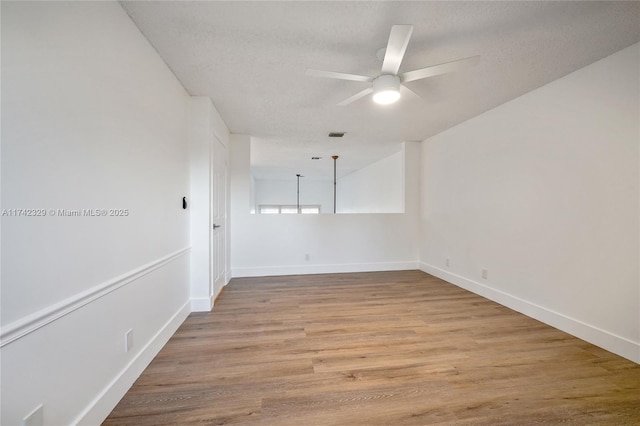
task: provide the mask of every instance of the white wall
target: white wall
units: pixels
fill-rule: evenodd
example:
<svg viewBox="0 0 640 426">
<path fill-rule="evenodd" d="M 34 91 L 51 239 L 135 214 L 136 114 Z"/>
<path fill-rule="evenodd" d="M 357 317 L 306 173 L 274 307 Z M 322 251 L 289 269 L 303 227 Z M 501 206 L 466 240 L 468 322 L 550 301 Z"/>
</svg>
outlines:
<svg viewBox="0 0 640 426">
<path fill-rule="evenodd" d="M 640 363 L 639 189 L 640 95 L 639 45 L 637 44 L 424 141 L 422 157 L 422 221 L 421 257 L 423 270 L 479 293 Z M 481 279 L 481 269 L 488 269 L 488 279 Z"/>
<path fill-rule="evenodd" d="M 16 217 L 2 216 L 2 401 L 2 425 L 20 425 L 23 417 L 42 402 L 45 425 L 99 424 L 189 312 L 189 211 L 182 210 L 181 199 L 189 193 L 188 95 L 117 2 L 2 2 L 2 209 L 128 209 L 128 217 Z M 133 349 L 124 352 L 124 335 L 133 328 Z"/>
<path fill-rule="evenodd" d="M 404 161 L 405 157 L 404 148 L 399 152 L 391 155 L 341 178 L 337 181 L 337 213 L 404 213 Z"/>
<path fill-rule="evenodd" d="M 231 215 L 232 219 L 231 236 L 232 276 L 250 276 L 309 273 L 365 271 L 403 269 L 417 268 L 417 234 L 414 230 L 418 227 L 419 143 L 408 143 L 406 162 L 407 184 L 405 189 L 407 202 L 405 213 L 394 214 L 310 215 L 250 215 L 250 136 L 231 135 Z M 305 254 L 309 254 L 310 259 L 305 261 Z"/>
<path fill-rule="evenodd" d="M 295 206 L 297 202 L 297 178 L 287 180 L 263 179 L 255 179 L 255 206 L 257 212 L 260 205 L 291 205 Z M 300 205 L 320 205 L 321 213 L 333 213 L 333 181 L 311 180 L 300 177 Z"/>
<path fill-rule="evenodd" d="M 256 192 L 255 194 L 256 181 L 255 179 L 252 175 L 250 178 L 250 190 L 249 188 L 250 194 L 250 202 L 249 206 L 251 214 L 256 212 Z"/>
</svg>

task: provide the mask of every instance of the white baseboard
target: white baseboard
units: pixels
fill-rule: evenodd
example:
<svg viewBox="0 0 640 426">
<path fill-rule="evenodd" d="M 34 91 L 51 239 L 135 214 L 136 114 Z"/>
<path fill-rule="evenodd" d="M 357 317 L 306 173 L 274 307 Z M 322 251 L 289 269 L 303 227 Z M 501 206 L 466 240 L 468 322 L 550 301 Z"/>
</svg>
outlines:
<svg viewBox="0 0 640 426">
<path fill-rule="evenodd" d="M 97 425 L 102 423 L 144 370 L 158 353 L 188 316 L 190 312 L 190 302 L 187 302 L 172 316 L 158 332 L 118 375 L 109 383 L 101 394 L 97 396 L 81 414 L 77 418 L 73 423 L 75 425 Z"/>
<path fill-rule="evenodd" d="M 210 312 L 213 307 L 213 298 L 205 297 L 201 297 L 199 298 L 192 298 L 190 302 L 191 310 L 193 312 Z"/>
<path fill-rule="evenodd" d="M 413 270 L 418 269 L 418 261 L 407 261 L 405 262 L 389 262 L 373 263 L 351 264 L 335 264 L 313 265 L 280 266 L 268 267 L 232 268 L 232 277 L 251 277 L 268 276 L 291 275 L 302 275 L 313 274 L 336 273 L 367 272 L 402 270 Z"/>
<path fill-rule="evenodd" d="M 640 343 L 627 339 L 565 315 L 478 282 L 425 263 L 420 261 L 419 267 L 422 271 L 435 276 L 519 312 L 614 353 L 635 362 L 640 364 Z"/>
</svg>

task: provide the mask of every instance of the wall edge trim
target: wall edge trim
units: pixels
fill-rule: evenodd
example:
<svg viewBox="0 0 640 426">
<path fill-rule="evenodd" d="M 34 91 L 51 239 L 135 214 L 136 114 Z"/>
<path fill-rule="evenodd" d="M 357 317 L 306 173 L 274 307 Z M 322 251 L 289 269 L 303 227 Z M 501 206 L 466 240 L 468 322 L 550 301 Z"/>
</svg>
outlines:
<svg viewBox="0 0 640 426">
<path fill-rule="evenodd" d="M 523 314 L 602 348 L 613 353 L 640 364 L 640 342 L 635 342 L 626 338 L 545 307 L 526 300 L 503 291 L 442 269 L 424 262 L 420 262 L 420 269 L 424 272 L 437 277 Z"/>
<path fill-rule="evenodd" d="M 0 334 L 0 348 L 5 346 L 43 327 L 124 286 L 190 252 L 192 247 L 188 246 L 154 261 L 148 263 L 61 301 L 22 318 L 2 327 Z"/>
</svg>

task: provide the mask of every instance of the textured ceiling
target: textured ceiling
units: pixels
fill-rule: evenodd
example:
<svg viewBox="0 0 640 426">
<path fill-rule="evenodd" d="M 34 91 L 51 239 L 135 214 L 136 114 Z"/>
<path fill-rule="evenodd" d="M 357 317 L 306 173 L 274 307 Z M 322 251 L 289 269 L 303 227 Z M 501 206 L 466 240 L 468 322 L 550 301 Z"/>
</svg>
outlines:
<svg viewBox="0 0 640 426">
<path fill-rule="evenodd" d="M 124 8 L 190 94 L 210 96 L 231 132 L 254 135 L 272 146 L 283 146 L 295 154 L 278 156 L 280 160 L 298 158 L 301 145 L 310 148 L 307 156 L 329 152 L 340 155 L 344 165 L 351 167 L 374 160 L 380 153 L 396 150 L 399 142 L 422 140 L 611 54 L 640 40 L 640 2 L 484 2 L 480 1 L 412 2 L 268 2 L 122 1 Z M 375 53 L 385 45 L 393 24 L 412 24 L 415 29 L 399 72 L 411 70 L 476 55 L 482 56 L 474 68 L 406 84 L 422 99 L 403 99 L 390 106 L 377 106 L 368 97 L 344 107 L 335 104 L 367 87 L 365 83 L 305 77 L 305 67 L 372 76 L 379 75 L 381 64 Z M 328 139 L 329 131 L 348 132 L 343 139 Z"/>
</svg>

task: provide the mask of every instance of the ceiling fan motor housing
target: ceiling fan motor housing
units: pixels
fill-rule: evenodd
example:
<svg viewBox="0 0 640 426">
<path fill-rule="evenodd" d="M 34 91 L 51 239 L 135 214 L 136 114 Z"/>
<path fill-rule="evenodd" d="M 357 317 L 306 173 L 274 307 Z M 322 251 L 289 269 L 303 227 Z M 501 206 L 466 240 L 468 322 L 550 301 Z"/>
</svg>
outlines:
<svg viewBox="0 0 640 426">
<path fill-rule="evenodd" d="M 384 74 L 386 75 L 381 75 L 373 80 L 372 84 L 374 93 L 373 98 L 375 102 L 383 104 L 393 103 L 399 99 L 400 95 L 399 88 L 400 90 L 400 78 L 396 75 Z"/>
</svg>

